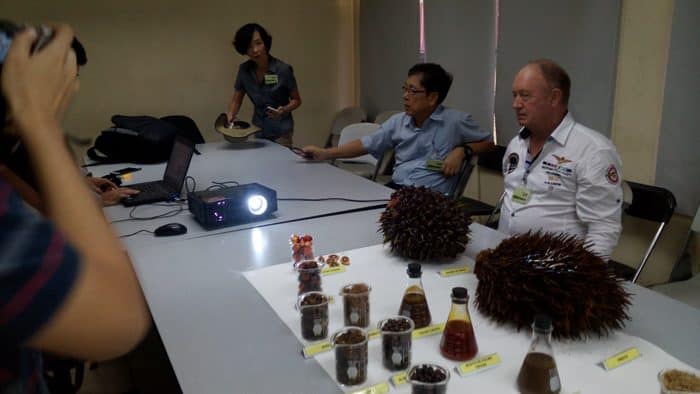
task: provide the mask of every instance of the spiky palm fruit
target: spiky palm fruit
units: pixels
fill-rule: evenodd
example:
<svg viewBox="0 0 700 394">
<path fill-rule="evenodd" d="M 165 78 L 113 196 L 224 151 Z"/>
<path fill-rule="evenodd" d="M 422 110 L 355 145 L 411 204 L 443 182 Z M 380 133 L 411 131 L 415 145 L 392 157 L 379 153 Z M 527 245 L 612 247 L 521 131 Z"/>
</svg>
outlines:
<svg viewBox="0 0 700 394">
<path fill-rule="evenodd" d="M 452 259 L 463 252 L 468 241 L 470 218 L 462 204 L 438 192 L 432 191 L 424 187 L 407 187 L 393 193 L 387 207 L 380 217 L 380 230 L 384 236 L 384 243 L 389 242 L 393 253 L 406 258 L 422 261 L 433 261 L 437 262 Z"/>
<path fill-rule="evenodd" d="M 581 339 L 595 335 L 602 336 L 622 327 L 628 318 L 627 310 L 630 304 L 630 295 L 601 258 L 589 251 L 582 240 L 573 236 L 538 232 L 533 234 L 529 232 L 503 240 L 497 248 L 484 250 L 478 254 L 474 272 L 479 280 L 475 301 L 478 310 L 498 323 L 515 325 L 518 329 L 530 327 L 537 312 L 544 312 L 552 317 L 554 329 L 552 335 L 557 338 Z"/>
</svg>

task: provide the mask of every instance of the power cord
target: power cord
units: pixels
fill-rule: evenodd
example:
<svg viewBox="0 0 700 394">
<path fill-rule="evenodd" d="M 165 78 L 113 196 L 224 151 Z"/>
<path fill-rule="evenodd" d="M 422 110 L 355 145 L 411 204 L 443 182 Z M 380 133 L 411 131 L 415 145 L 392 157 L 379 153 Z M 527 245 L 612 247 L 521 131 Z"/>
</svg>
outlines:
<svg viewBox="0 0 700 394">
<path fill-rule="evenodd" d="M 119 236 L 119 238 L 123 238 L 130 237 L 143 232 L 149 233 L 153 234 L 155 232 L 148 230 L 143 229 L 132 233 Z"/>
<path fill-rule="evenodd" d="M 240 186 L 240 183 L 236 181 L 220 181 L 222 182 L 215 181 L 211 181 L 212 185 L 207 188 L 206 191 L 207 191 L 224 188 L 227 187 L 231 184 L 234 186 Z"/>
<path fill-rule="evenodd" d="M 277 201 L 304 201 L 308 202 L 329 201 L 337 201 L 358 202 L 388 202 L 390 199 L 370 199 L 366 200 L 362 199 L 354 199 L 335 197 L 328 197 L 326 198 L 278 198 Z"/>
<path fill-rule="evenodd" d="M 184 206 L 186 200 L 177 200 L 170 204 L 162 203 L 145 204 L 138 206 L 133 207 L 129 212 L 129 218 L 121 219 L 112 221 L 111 224 L 130 221 L 151 220 L 155 219 L 171 217 L 176 216 L 186 210 Z M 147 205 L 167 207 L 173 207 L 177 206 L 177 208 L 170 210 L 158 215 L 143 217 L 136 216 L 135 213 L 136 209 Z"/>
</svg>

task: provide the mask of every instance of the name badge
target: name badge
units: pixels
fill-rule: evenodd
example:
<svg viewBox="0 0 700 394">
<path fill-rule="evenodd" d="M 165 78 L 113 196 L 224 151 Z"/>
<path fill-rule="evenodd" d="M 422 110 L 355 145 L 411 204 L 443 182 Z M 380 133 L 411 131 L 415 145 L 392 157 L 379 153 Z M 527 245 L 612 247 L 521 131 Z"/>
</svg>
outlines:
<svg viewBox="0 0 700 394">
<path fill-rule="evenodd" d="M 276 74 L 268 74 L 264 75 L 264 83 L 267 85 L 273 85 L 278 83 L 278 75 Z"/>
<path fill-rule="evenodd" d="M 513 193 L 512 200 L 514 203 L 523 204 L 527 204 L 531 196 L 531 194 L 530 190 L 524 187 L 519 187 L 515 189 Z"/>
<path fill-rule="evenodd" d="M 434 159 L 430 159 L 426 161 L 426 167 L 425 167 L 427 170 L 440 172 L 442 171 L 443 161 L 441 160 Z"/>
</svg>

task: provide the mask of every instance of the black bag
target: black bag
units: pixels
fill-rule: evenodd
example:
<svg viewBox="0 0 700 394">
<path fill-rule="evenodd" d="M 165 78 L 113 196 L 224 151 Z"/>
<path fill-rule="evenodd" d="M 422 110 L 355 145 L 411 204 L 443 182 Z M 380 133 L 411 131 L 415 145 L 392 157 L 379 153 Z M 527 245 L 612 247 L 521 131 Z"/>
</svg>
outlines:
<svg viewBox="0 0 700 394">
<path fill-rule="evenodd" d="M 114 115 L 111 119 L 114 125 L 113 127 L 102 131 L 96 139 L 93 147 L 89 148 L 87 153 L 89 158 L 100 163 L 117 163 L 126 162 L 140 164 L 148 164 L 159 163 L 167 161 L 170 155 L 175 138 L 180 135 L 195 143 L 205 142 L 195 123 L 189 118 L 182 116 L 165 117 L 160 119 L 150 116 L 130 116 Z M 180 122 L 176 123 L 167 120 L 172 118 L 189 119 L 187 123 Z M 178 128 L 183 126 L 188 124 L 188 128 Z"/>
</svg>

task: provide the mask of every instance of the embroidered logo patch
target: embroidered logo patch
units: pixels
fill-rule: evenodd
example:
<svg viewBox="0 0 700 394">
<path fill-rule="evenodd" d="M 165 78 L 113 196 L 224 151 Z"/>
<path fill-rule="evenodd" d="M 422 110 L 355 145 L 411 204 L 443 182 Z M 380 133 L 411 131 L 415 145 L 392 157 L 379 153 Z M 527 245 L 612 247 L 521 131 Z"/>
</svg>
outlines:
<svg viewBox="0 0 700 394">
<path fill-rule="evenodd" d="M 567 159 L 563 156 L 558 156 L 553 154 L 552 156 L 557 160 L 557 164 L 559 165 L 569 163 L 573 162 L 571 160 Z"/>
<path fill-rule="evenodd" d="M 517 167 L 519 160 L 519 155 L 514 152 L 509 155 L 507 159 L 506 170 L 506 174 L 509 174 L 513 172 Z"/>
<path fill-rule="evenodd" d="M 617 184 L 619 181 L 619 176 L 616 168 L 614 164 L 611 164 L 608 168 L 606 172 L 606 179 L 612 184 Z"/>
</svg>

